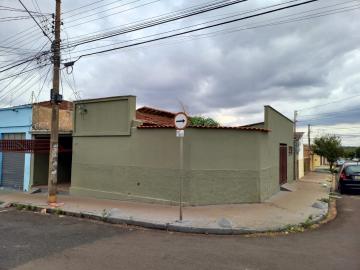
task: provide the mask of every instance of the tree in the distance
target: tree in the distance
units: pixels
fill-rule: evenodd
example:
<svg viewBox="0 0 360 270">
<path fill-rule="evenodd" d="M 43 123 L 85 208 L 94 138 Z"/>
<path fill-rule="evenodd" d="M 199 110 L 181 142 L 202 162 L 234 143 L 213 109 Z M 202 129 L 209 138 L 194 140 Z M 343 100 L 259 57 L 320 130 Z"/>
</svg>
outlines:
<svg viewBox="0 0 360 270">
<path fill-rule="evenodd" d="M 330 164 L 330 171 L 332 171 L 333 165 L 336 160 L 343 155 L 344 151 L 341 145 L 341 140 L 338 136 L 334 135 L 326 135 L 318 138 L 315 138 L 313 147 L 313 151 L 316 155 L 317 154 L 326 158 Z"/>
<path fill-rule="evenodd" d="M 356 158 L 360 158 L 360 147 L 357 147 L 355 151 L 355 154 Z"/>
<path fill-rule="evenodd" d="M 193 116 L 195 117 L 190 117 L 190 125 L 195 126 L 213 126 L 217 127 L 221 125 L 218 122 L 211 118 L 208 118 L 200 116 Z"/>
</svg>

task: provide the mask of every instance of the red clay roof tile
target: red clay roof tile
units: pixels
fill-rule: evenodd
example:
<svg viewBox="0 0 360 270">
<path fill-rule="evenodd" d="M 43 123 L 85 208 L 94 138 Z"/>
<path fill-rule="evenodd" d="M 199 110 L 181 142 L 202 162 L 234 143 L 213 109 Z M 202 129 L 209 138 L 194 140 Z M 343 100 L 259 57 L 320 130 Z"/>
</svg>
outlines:
<svg viewBox="0 0 360 270">
<path fill-rule="evenodd" d="M 149 129 L 154 128 L 152 129 L 167 128 L 174 128 L 173 120 L 176 114 L 171 112 L 160 110 L 153 108 L 147 107 L 143 107 L 136 110 L 136 119 L 142 121 L 142 124 L 136 128 L 145 129 Z M 270 130 L 268 129 L 243 126 L 233 127 L 220 126 L 216 127 L 212 126 L 188 126 L 188 128 L 207 129 L 224 129 L 235 130 L 252 131 L 269 132 Z"/>
</svg>

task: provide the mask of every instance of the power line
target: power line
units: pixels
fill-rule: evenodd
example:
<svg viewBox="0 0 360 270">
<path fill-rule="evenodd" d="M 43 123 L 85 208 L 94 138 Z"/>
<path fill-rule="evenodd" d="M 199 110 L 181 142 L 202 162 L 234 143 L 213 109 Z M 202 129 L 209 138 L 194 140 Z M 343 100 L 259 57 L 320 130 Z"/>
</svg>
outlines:
<svg viewBox="0 0 360 270">
<path fill-rule="evenodd" d="M 27 13 L 27 11 L 22 9 L 10 7 L 0 5 L 0 10 L 8 11 L 19 12 L 23 12 Z M 41 15 L 39 16 L 46 15 L 50 15 L 50 13 L 44 13 L 36 11 L 33 11 L 29 10 L 29 12 L 35 15 Z"/>
<path fill-rule="evenodd" d="M 31 19 L 31 17 L 29 16 L 11 16 L 9 17 L 0 17 L 0 22 L 9 22 L 13 21 L 24 20 Z M 39 15 L 34 15 L 37 16 L 41 16 Z"/>
<path fill-rule="evenodd" d="M 319 107 L 324 106 L 335 103 L 337 103 L 344 100 L 348 100 L 353 98 L 360 97 L 360 94 L 358 94 L 356 95 L 351 96 L 344 98 L 340 99 L 326 103 L 322 103 L 321 105 L 321 103 L 315 106 L 308 107 L 300 109 L 297 111 L 302 111 L 311 109 Z"/>
<path fill-rule="evenodd" d="M 97 3 L 105 1 L 106 0 L 100 0 L 93 2 L 94 3 L 84 5 L 74 9 L 67 11 L 66 11 L 61 14 L 68 14 L 80 9 L 82 9 L 93 5 Z"/>
<path fill-rule="evenodd" d="M 0 68 L 4 68 L 1 70 L 0 69 L 0 73 L 7 71 L 13 68 L 34 60 L 40 60 L 41 57 L 48 54 L 50 52 L 46 51 L 45 52 L 41 51 L 43 50 L 47 43 L 47 41 L 40 49 L 36 55 L 28 58 L 13 62 L 13 63 L 5 65 L 6 66 L 1 66 Z"/>
<path fill-rule="evenodd" d="M 236 27 L 236 28 L 221 30 L 208 33 L 190 36 L 184 37 L 179 41 L 185 41 L 191 39 L 202 38 L 212 36 L 219 34 L 227 34 L 240 31 L 259 28 L 279 25 L 287 23 L 302 21 L 323 16 L 329 15 L 340 12 L 344 12 L 344 7 L 339 9 L 335 9 L 325 12 L 312 14 L 300 17 L 293 18 L 288 20 L 279 21 L 265 24 L 260 24 L 254 23 L 241 26 L 241 28 Z M 76 53 L 94 50 L 100 48 L 108 47 L 113 45 L 126 43 L 151 37 L 165 34 L 185 29 L 192 28 L 196 26 L 203 25 L 208 23 L 210 22 L 204 22 L 198 24 L 180 28 L 171 30 L 164 32 L 150 35 L 142 37 L 129 40 L 126 40 L 109 44 L 81 50 L 77 50 Z M 297 13 L 279 17 L 281 18 L 292 17 L 296 15 L 307 13 L 320 9 L 324 9 L 324 7 L 323 7 L 298 13 Z M 221 18 L 216 20 L 210 21 L 211 22 L 222 20 L 225 18 Z M 325 6 L 325 8 L 331 7 L 336 5 Z M 272 21 L 275 19 L 271 19 L 264 22 Z M 255 26 L 245 27 L 248 25 L 253 25 Z M 266 9 L 269 7 L 261 8 L 262 9 Z M 245 12 L 241 14 L 249 13 L 250 12 Z M 280 18 L 275 18 L 276 20 Z M 179 40 L 175 41 L 178 42 Z"/>
<path fill-rule="evenodd" d="M 52 41 L 51 39 L 44 30 L 33 16 L 22 2 L 21 0 L 18 0 L 20 3 L 29 14 L 31 17 L 35 22 L 41 30 L 45 37 L 46 36 L 49 40 L 51 43 Z"/>
<path fill-rule="evenodd" d="M 11 50 L 19 50 L 31 52 L 34 52 L 34 50 L 24 49 L 19 47 L 15 47 L 1 46 L 0 44 L 0 49 Z"/>
<path fill-rule="evenodd" d="M 331 116 L 326 116 L 314 118 L 301 120 L 298 120 L 298 122 L 308 122 L 321 120 L 336 119 L 347 118 L 350 116 L 348 115 L 335 115 Z"/>
<path fill-rule="evenodd" d="M 107 4 L 101 5 L 97 7 L 93 8 L 89 10 L 79 12 L 71 15 L 71 16 L 63 18 L 65 19 L 72 18 L 72 17 L 76 17 L 78 15 L 83 15 L 85 13 L 98 9 L 102 7 L 111 5 L 115 3 L 123 2 L 125 0 L 115 0 L 117 1 L 113 1 Z M 107 9 L 101 12 L 95 13 L 93 15 L 89 15 L 85 16 L 85 18 L 103 13 L 109 10 L 112 10 L 116 8 L 136 2 L 140 1 L 142 0 L 137 0 L 132 2 L 126 3 L 124 5 L 116 6 L 118 7 L 113 7 L 109 9 Z M 78 19 L 68 22 L 69 23 L 84 18 L 84 17 Z"/>
<path fill-rule="evenodd" d="M 65 78 L 65 81 L 68 86 L 73 93 L 76 100 L 79 100 L 81 98 L 78 92 L 76 91 L 75 86 L 74 84 L 74 87 L 72 86 L 67 76 L 61 76 Z M 63 74 L 63 71 L 62 72 Z"/>
<path fill-rule="evenodd" d="M 36 30 L 35 32 L 37 33 L 30 33 L 26 36 L 22 36 L 18 37 L 16 43 L 15 41 L 9 42 L 11 43 L 6 44 L 6 46 L 13 46 L 13 44 L 15 44 L 20 48 L 18 49 L 23 49 L 25 50 L 27 45 L 33 45 L 34 43 L 42 38 L 46 38 L 44 36 L 35 29 Z M 47 39 L 46 39 L 47 41 L 49 40 Z M 32 36 L 29 36 L 30 35 Z"/>
<path fill-rule="evenodd" d="M 15 80 L 21 75 L 17 76 L 16 76 L 9 82 L 8 83 L 4 88 L 0 89 L 0 93 L 7 89 L 11 84 L 15 82 Z M 30 61 L 28 64 L 27 62 L 27 65 L 23 67 L 20 71 L 21 72 L 25 70 L 27 68 L 28 68 L 31 63 Z"/>
<path fill-rule="evenodd" d="M 132 22 L 117 26 L 112 27 L 97 31 L 86 34 L 81 35 L 77 35 L 77 37 L 92 36 L 97 33 L 101 33 L 105 31 L 108 31 L 114 29 L 118 29 L 121 27 L 123 27 L 131 25 L 136 25 L 136 23 L 144 22 L 148 21 L 152 21 L 155 19 L 160 18 L 165 16 L 168 17 L 172 14 L 177 14 L 175 13 L 183 12 L 187 10 L 201 5 L 197 5 L 183 9 L 165 13 L 160 15 L 154 16 L 149 18 L 138 20 Z M 70 38 L 70 40 L 73 40 L 75 38 Z M 218 14 L 217 16 L 219 16 Z M 75 39 L 76 41 L 76 38 Z"/>
<path fill-rule="evenodd" d="M 213 1 L 212 3 L 204 5 L 199 5 L 189 8 L 184 9 L 177 12 L 176 11 L 174 16 L 166 16 L 160 17 L 155 20 L 148 20 L 136 25 L 136 24 L 123 29 L 119 29 L 118 31 L 112 31 L 105 33 L 101 35 L 96 35 L 91 38 L 85 39 L 81 39 L 78 41 L 73 41 L 69 44 L 67 44 L 67 47 L 73 46 L 77 46 L 88 43 L 101 40 L 120 35 L 136 31 L 145 29 L 167 23 L 190 17 L 212 11 L 220 9 L 243 2 L 245 2 L 248 0 L 234 0 L 230 2 L 224 1 Z M 293 2 L 293 0 L 289 2 Z"/>
<path fill-rule="evenodd" d="M 42 55 L 45 55 L 49 52 L 43 52 L 39 54 L 24 60 L 19 62 L 14 62 L 16 63 L 6 65 L 1 67 L 0 68 L 4 68 L 1 70 L 0 69 L 0 73 L 7 71 L 16 67 L 32 61 L 39 59 Z"/>
<path fill-rule="evenodd" d="M 97 18 L 86 21 L 71 25 L 68 26 L 68 28 L 70 28 L 84 24 L 95 21 L 103 19 L 108 17 L 111 16 L 126 12 L 132 10 L 136 9 L 137 8 L 146 6 L 160 1 L 162 0 L 152 0 L 154 1 L 147 2 L 134 7 L 123 10 L 113 13 Z M 77 19 L 72 21 L 70 22 L 73 22 L 79 20 Z M 136 2 L 140 0 L 137 0 L 133 2 Z M 82 17 L 82 19 L 85 18 L 87 17 Z M 86 16 L 89 17 L 91 16 Z M 248 0 L 244 0 L 246 1 Z"/>
<path fill-rule="evenodd" d="M 33 72 L 28 74 L 27 75 L 27 76 L 21 80 L 18 84 L 8 91 L 4 93 L 0 96 L 0 101 L 5 99 L 8 96 L 12 94 L 14 94 L 18 92 L 30 83 L 38 74 L 37 72 Z M 27 89 L 28 91 L 28 88 Z"/>
<path fill-rule="evenodd" d="M 0 90 L 0 92 L 2 92 L 10 86 L 21 74 L 26 73 L 25 70 L 26 72 L 26 70 L 32 62 L 28 62 L 20 71 L 21 72 L 14 75 L 16 76 L 13 76 L 13 78 L 5 87 Z M 47 42 L 40 48 L 40 51 L 46 46 Z"/>
<path fill-rule="evenodd" d="M 34 6 L 36 11 L 42 16 L 42 20 L 45 21 L 47 20 L 46 15 L 45 17 L 41 11 L 39 4 L 38 6 L 38 1 L 36 0 L 32 0 L 33 6 Z"/>
<path fill-rule="evenodd" d="M 25 84 L 20 88 L 16 89 L 13 93 L 14 94 L 18 93 L 17 94 L 16 98 L 13 100 L 15 100 L 21 97 L 28 91 L 36 85 L 39 81 L 39 80 L 41 81 L 44 74 L 43 75 L 39 72 L 40 73 L 35 73 L 35 76 L 33 77 Z M 20 94 L 19 91 L 25 87 L 26 85 L 26 87 Z M 31 85 L 30 84 L 29 86 L 30 82 L 34 82 Z M 0 100 L 2 99 L 4 98 L 0 98 Z M 35 79 L 37 80 L 34 80 Z"/>
<path fill-rule="evenodd" d="M 256 17 L 261 16 L 272 13 L 300 6 L 319 1 L 320 0 L 310 0 L 304 2 L 290 5 L 255 14 L 235 19 L 230 20 L 223 22 L 210 25 L 190 30 L 161 37 L 153 39 L 135 43 L 128 45 L 113 48 L 81 55 L 80 55 L 76 61 L 83 57 L 99 54 L 126 48 L 140 45 L 145 44 L 152 42 L 166 39 L 186 34 L 219 26 L 224 25 L 243 20 Z"/>
<path fill-rule="evenodd" d="M 335 115 L 343 113 L 360 112 L 360 109 L 352 109 L 350 110 L 334 111 L 333 112 L 323 113 L 316 114 L 302 115 L 301 117 L 318 116 L 328 116 Z"/>
<path fill-rule="evenodd" d="M 35 26 L 28 28 L 9 37 L 2 41 L 3 42 L 7 41 L 7 43 L 2 43 L 3 45 L 10 46 L 16 42 L 16 43 L 20 43 L 15 41 L 19 41 L 18 40 L 33 34 L 33 33 L 37 32 L 37 27 Z M 31 30 L 33 31 L 30 31 Z M 17 37 L 18 36 L 20 37 Z"/>
<path fill-rule="evenodd" d="M 334 129 L 348 130 L 351 129 L 360 129 L 360 126 L 345 127 L 347 128 L 343 127 L 344 128 L 333 126 L 335 127 L 318 127 L 320 128 L 313 127 L 318 130 Z"/>
<path fill-rule="evenodd" d="M 46 82 L 48 76 L 51 70 L 51 66 L 49 67 L 47 72 L 43 83 L 40 89 L 39 90 L 38 94 L 37 95 L 36 100 L 38 100 L 41 93 Z"/>
<path fill-rule="evenodd" d="M 31 69 L 25 70 L 21 72 L 14 74 L 11 75 L 4 78 L 0 78 L 0 81 L 3 81 L 17 76 L 22 74 L 30 72 L 34 70 L 41 69 L 43 67 L 51 65 L 51 63 L 49 63 L 35 67 Z"/>
</svg>

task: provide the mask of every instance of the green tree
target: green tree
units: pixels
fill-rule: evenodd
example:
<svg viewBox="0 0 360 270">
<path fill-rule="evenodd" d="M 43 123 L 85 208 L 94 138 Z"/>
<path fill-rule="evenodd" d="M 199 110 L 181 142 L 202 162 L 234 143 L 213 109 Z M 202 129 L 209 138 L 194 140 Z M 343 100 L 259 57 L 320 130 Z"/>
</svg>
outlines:
<svg viewBox="0 0 360 270">
<path fill-rule="evenodd" d="M 317 138 L 315 138 L 313 147 L 313 151 L 316 155 L 317 154 L 326 158 L 330 164 L 330 169 L 332 172 L 332 168 L 335 161 L 344 154 L 343 148 L 342 148 L 341 144 L 341 140 L 338 136 L 334 135 L 327 135 Z"/>
<path fill-rule="evenodd" d="M 355 150 L 344 149 L 344 157 L 346 158 L 353 159 L 356 155 L 356 154 Z"/>
<path fill-rule="evenodd" d="M 213 126 L 217 127 L 221 125 L 218 122 L 211 118 L 208 118 L 200 116 L 193 116 L 195 117 L 190 117 L 190 125 L 195 126 Z"/>
<path fill-rule="evenodd" d="M 360 147 L 357 147 L 355 151 L 356 158 L 360 158 Z"/>
</svg>

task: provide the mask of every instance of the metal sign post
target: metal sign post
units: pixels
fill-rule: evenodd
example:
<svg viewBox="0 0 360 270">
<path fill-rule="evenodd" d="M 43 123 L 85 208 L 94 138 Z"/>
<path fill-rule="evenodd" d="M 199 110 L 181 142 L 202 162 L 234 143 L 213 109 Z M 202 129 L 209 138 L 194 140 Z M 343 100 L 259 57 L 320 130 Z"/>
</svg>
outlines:
<svg viewBox="0 0 360 270">
<path fill-rule="evenodd" d="M 183 191 L 183 165 L 184 163 L 183 146 L 184 130 L 186 127 L 188 123 L 188 119 L 185 113 L 177 113 L 174 119 L 174 124 L 176 128 L 176 137 L 180 137 L 179 150 L 179 221 L 182 221 L 183 217 L 182 201 Z"/>
</svg>

